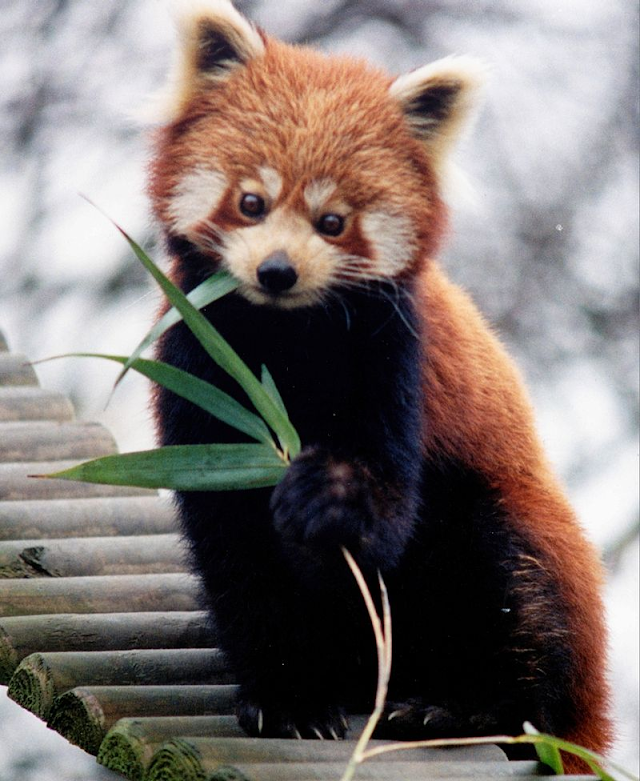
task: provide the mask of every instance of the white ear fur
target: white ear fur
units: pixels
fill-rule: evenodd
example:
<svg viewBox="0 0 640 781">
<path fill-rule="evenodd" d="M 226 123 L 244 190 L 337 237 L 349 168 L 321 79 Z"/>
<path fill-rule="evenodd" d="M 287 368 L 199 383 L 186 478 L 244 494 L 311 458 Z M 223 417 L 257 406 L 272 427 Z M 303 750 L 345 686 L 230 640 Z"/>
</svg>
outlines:
<svg viewBox="0 0 640 781">
<path fill-rule="evenodd" d="M 461 135 L 463 127 L 469 121 L 477 102 L 478 94 L 487 74 L 487 68 L 481 61 L 465 56 L 450 56 L 432 63 L 397 78 L 390 87 L 389 93 L 400 105 L 412 130 L 429 148 L 436 170 L 443 168 L 451 148 Z"/>
<path fill-rule="evenodd" d="M 195 89 L 201 84 L 225 80 L 238 67 L 255 57 L 261 56 L 265 50 L 264 41 L 255 27 L 237 11 L 230 0 L 164 0 L 178 34 L 178 44 L 166 86 L 150 98 L 143 110 L 137 113 L 143 121 L 154 123 L 168 122 L 175 118 L 192 96 Z"/>
</svg>

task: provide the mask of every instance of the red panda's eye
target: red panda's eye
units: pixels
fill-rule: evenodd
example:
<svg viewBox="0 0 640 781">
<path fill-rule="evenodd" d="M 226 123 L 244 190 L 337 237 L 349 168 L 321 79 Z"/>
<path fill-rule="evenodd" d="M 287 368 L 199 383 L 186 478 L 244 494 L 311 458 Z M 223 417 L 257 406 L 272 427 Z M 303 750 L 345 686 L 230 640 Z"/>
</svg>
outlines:
<svg viewBox="0 0 640 781">
<path fill-rule="evenodd" d="M 247 193 L 242 196 L 240 203 L 240 209 L 246 216 L 255 218 L 263 215 L 265 211 L 265 200 L 257 194 Z"/>
<path fill-rule="evenodd" d="M 316 225 L 317 230 L 322 233 L 331 236 L 339 236 L 343 231 L 345 226 L 345 222 L 343 217 L 339 215 L 331 213 L 321 216 Z"/>
</svg>

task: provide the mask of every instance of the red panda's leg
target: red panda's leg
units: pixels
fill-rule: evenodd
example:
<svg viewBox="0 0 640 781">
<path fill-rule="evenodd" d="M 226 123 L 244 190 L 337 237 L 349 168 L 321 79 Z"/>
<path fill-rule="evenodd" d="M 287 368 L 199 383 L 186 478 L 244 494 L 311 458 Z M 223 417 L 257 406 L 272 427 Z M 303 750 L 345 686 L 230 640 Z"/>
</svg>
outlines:
<svg viewBox="0 0 640 781">
<path fill-rule="evenodd" d="M 211 609 L 220 645 L 239 685 L 237 713 L 241 725 L 249 735 L 268 737 L 294 737 L 334 739 L 345 735 L 346 722 L 340 704 L 343 693 L 338 691 L 341 670 L 339 656 L 349 641 L 335 586 L 331 600 L 321 590 L 313 592 L 292 575 L 279 550 L 279 545 L 271 527 L 268 506 L 268 492 L 256 491 L 242 494 L 227 492 L 215 494 L 183 494 L 180 498 L 181 521 L 187 532 L 195 565 L 204 585 L 205 606 Z"/>
</svg>

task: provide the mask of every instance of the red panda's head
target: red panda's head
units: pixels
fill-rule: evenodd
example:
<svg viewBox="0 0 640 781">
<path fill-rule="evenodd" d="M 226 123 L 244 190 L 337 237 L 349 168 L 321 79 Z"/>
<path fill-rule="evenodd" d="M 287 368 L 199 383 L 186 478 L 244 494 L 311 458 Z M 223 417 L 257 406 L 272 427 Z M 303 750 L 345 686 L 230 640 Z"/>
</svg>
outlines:
<svg viewBox="0 0 640 781">
<path fill-rule="evenodd" d="M 155 212 L 168 236 L 186 239 L 212 260 L 212 270 L 220 265 L 241 281 L 240 292 L 251 301 L 290 308 L 313 304 L 334 288 L 368 285 L 371 281 L 395 279 L 414 273 L 438 244 L 446 220 L 438 183 L 450 148 L 469 110 L 479 79 L 477 64 L 466 58 L 448 58 L 394 79 L 358 60 L 345 57 L 328 57 L 306 48 L 284 44 L 258 31 L 225 0 L 183 1 L 179 27 L 181 46 L 165 109 L 166 124 L 158 133 L 150 187 Z"/>
</svg>

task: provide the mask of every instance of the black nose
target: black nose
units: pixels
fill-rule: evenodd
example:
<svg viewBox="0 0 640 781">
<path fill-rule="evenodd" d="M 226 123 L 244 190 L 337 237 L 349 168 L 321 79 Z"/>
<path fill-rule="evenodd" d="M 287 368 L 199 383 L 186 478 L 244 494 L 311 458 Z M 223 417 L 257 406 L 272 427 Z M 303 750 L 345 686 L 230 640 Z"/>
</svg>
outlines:
<svg viewBox="0 0 640 781">
<path fill-rule="evenodd" d="M 294 286 L 298 278 L 297 272 L 296 272 L 287 253 L 282 250 L 278 250 L 269 255 L 257 268 L 257 277 L 260 284 L 267 292 L 275 294 L 281 293 L 290 289 Z"/>
</svg>

